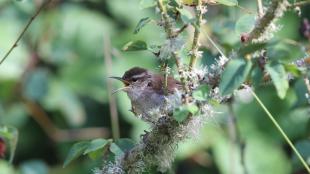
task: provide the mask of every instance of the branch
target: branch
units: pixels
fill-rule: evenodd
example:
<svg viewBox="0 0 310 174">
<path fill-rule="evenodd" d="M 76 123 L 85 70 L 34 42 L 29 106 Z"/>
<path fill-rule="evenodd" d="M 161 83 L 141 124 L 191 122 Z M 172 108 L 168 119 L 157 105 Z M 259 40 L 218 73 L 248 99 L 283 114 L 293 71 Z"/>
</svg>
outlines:
<svg viewBox="0 0 310 174">
<path fill-rule="evenodd" d="M 290 7 L 295 8 L 293 7 L 298 7 L 306 5 L 309 5 L 310 4 L 310 0 L 306 0 L 302 1 L 296 2 L 295 3 L 290 6 Z"/>
<path fill-rule="evenodd" d="M 43 3 L 37 11 L 29 20 L 15 42 L 14 43 L 9 50 L 4 56 L 1 60 L 0 62 L 0 66 L 2 64 L 14 49 L 15 48 L 18 46 L 18 43 L 24 35 L 27 30 L 32 23 L 42 10 L 43 9 L 51 2 L 53 1 L 51 0 L 47 0 L 47 1 Z"/>
<path fill-rule="evenodd" d="M 112 133 L 114 141 L 120 137 L 120 132 L 118 115 L 115 98 L 111 93 L 108 94 L 109 100 L 109 105 L 110 109 Z M 110 77 L 112 65 L 111 48 L 110 38 L 106 38 L 109 36 L 107 34 L 105 38 L 104 36 L 104 63 L 106 71 L 106 78 Z M 108 79 L 107 81 L 107 91 L 112 91 L 112 85 L 110 81 Z"/>
<path fill-rule="evenodd" d="M 172 39 L 174 38 L 188 26 L 186 25 L 185 25 L 175 33 L 173 31 L 173 26 L 172 26 L 168 15 L 165 7 L 162 0 L 158 0 L 157 3 L 159 9 L 161 13 L 162 18 L 164 22 L 164 28 L 166 32 L 167 36 L 167 39 Z M 185 74 L 183 64 L 181 63 L 179 55 L 178 56 L 177 52 L 171 52 L 172 56 L 175 60 L 176 65 L 178 70 L 178 74 L 179 74 L 182 87 L 185 93 L 183 100 L 184 100 L 184 103 L 188 103 L 189 99 L 188 98 L 189 90 L 187 85 L 186 82 Z M 165 78 L 166 80 L 166 77 Z"/>
<path fill-rule="evenodd" d="M 198 53 L 199 45 L 199 40 L 201 27 L 203 14 L 204 14 L 203 9 L 202 3 L 201 0 L 198 0 L 198 3 L 196 9 L 197 16 L 196 14 L 197 20 L 195 27 L 194 36 L 191 51 L 191 55 L 190 60 L 189 69 L 191 72 L 196 63 L 198 57 L 199 57 Z"/>
<path fill-rule="evenodd" d="M 289 5 L 290 4 L 286 1 L 288 0 L 273 0 L 263 16 L 257 20 L 256 24 L 253 30 L 245 36 L 242 39 L 243 42 L 250 42 L 256 40 L 261 41 L 259 40 L 264 40 L 266 39 L 264 35 L 267 34 L 269 34 L 273 32 L 272 30 L 276 30 L 274 28 L 269 30 L 268 29 L 273 23 L 275 19 L 280 18 L 283 14 L 283 13 Z"/>
</svg>

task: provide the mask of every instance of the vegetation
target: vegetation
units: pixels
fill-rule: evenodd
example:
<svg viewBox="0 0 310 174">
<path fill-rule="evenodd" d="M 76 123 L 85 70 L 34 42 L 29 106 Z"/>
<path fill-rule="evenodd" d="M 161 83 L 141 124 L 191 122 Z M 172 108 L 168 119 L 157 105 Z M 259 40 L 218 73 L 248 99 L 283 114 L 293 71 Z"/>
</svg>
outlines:
<svg viewBox="0 0 310 174">
<path fill-rule="evenodd" d="M 309 70 L 310 64 L 310 17 L 308 13 L 310 1 L 282 0 L 260 0 L 254 1 L 238 0 L 135 0 L 131 1 L 115 0 L 111 1 L 91 0 L 86 1 L 36 0 L 2 0 L 0 4 L 0 52 L 3 56 L 0 63 L 0 173 L 44 174 L 91 173 L 99 174 L 108 173 L 220 173 L 269 174 L 310 173 L 310 142 L 309 138 L 310 126 L 309 116 L 310 94 Z M 167 76 L 172 76 L 180 81 L 182 88 L 177 93 L 180 101 L 173 105 L 173 111 L 150 110 L 148 114 L 160 119 L 151 124 L 145 123 L 130 111 L 130 102 L 126 94 L 121 92 L 112 95 L 112 91 L 122 85 L 109 80 L 109 76 L 121 76 L 126 71 L 136 65 L 162 74 L 165 80 L 162 88 L 167 91 Z M 172 102 L 167 99 L 167 105 Z"/>
</svg>

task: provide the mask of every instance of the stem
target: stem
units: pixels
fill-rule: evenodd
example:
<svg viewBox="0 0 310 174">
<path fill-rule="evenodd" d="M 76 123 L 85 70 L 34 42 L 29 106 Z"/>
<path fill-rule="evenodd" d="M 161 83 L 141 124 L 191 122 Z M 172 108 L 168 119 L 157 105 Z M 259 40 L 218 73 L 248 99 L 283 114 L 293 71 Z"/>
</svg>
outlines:
<svg viewBox="0 0 310 174">
<path fill-rule="evenodd" d="M 196 21 L 194 36 L 191 50 L 191 54 L 189 68 L 190 72 L 193 69 L 197 61 L 197 54 L 199 47 L 199 43 L 200 31 L 202 20 L 203 13 L 202 12 L 202 4 L 201 0 L 198 0 L 197 6 L 196 8 L 197 16 L 196 14 L 197 19 L 197 23 Z"/>
<path fill-rule="evenodd" d="M 20 34 L 17 39 L 8 51 L 1 60 L 0 62 L 0 66 L 2 64 L 14 49 L 15 48 L 17 47 L 18 43 L 24 35 L 27 30 L 34 20 L 39 14 L 52 0 L 48 0 L 44 3 L 43 3 L 33 16 L 29 19 L 28 23 L 26 24 L 24 28 Z"/>
<path fill-rule="evenodd" d="M 305 75 L 303 79 L 308 92 L 310 95 L 310 82 L 306 75 Z"/>
<path fill-rule="evenodd" d="M 244 174 L 248 174 L 247 168 L 245 162 L 245 155 L 244 150 L 245 152 L 245 146 L 244 141 L 243 143 L 240 136 L 240 132 L 237 125 L 237 118 L 235 114 L 234 113 L 233 105 L 231 100 L 228 104 L 228 113 L 229 111 L 228 120 L 228 124 L 229 136 L 232 143 L 232 147 L 235 143 L 239 146 L 238 147 L 240 150 L 241 166 L 242 164 L 243 172 Z M 232 158 L 232 162 L 236 160 L 232 156 L 231 158 Z M 232 155 L 233 156 L 233 152 L 232 151 Z M 233 166 L 230 167 L 233 168 Z"/>
<path fill-rule="evenodd" d="M 119 139 L 120 135 L 120 132 L 118 115 L 115 98 L 110 92 L 108 96 L 109 98 L 109 103 L 111 119 L 112 133 L 113 138 L 114 140 Z M 110 40 L 108 37 L 108 35 L 107 34 L 105 38 L 104 36 L 104 62 L 106 70 L 107 78 L 111 73 L 112 62 L 111 51 Z M 108 79 L 107 84 L 107 90 L 111 92 L 112 90 L 112 85 L 110 81 Z"/>
<path fill-rule="evenodd" d="M 261 18 L 263 15 L 263 9 L 262 0 L 257 0 L 257 9 L 259 18 Z"/>
<path fill-rule="evenodd" d="M 173 32 L 171 23 L 169 19 L 169 17 L 167 13 L 167 11 L 164 5 L 163 4 L 163 0 L 158 0 L 157 3 L 158 1 L 158 6 L 160 10 L 162 17 L 164 21 L 164 26 L 166 27 L 164 27 L 167 34 L 167 38 L 169 39 L 173 37 Z"/>
<path fill-rule="evenodd" d="M 275 119 L 269 111 L 258 97 L 253 90 L 249 88 L 250 91 L 259 104 L 263 109 L 268 116 L 272 122 L 276 127 L 281 134 L 297 156 L 301 162 L 304 166 L 308 173 L 310 174 L 310 169 L 309 167 L 301 155 L 295 147 L 284 131 L 282 129 Z"/>
<path fill-rule="evenodd" d="M 167 35 L 167 39 L 170 39 L 175 37 L 187 27 L 187 25 L 184 25 L 175 35 L 173 32 L 172 26 L 170 20 L 169 22 L 169 17 L 167 13 L 166 9 L 163 3 L 163 0 L 158 0 L 157 3 L 159 10 L 160 8 L 161 15 L 163 19 L 164 23 L 164 28 Z M 175 60 L 176 65 L 178 70 L 178 74 L 179 74 L 182 87 L 185 92 L 186 95 L 185 96 L 184 102 L 187 103 L 189 99 L 188 100 L 187 94 L 189 94 L 189 90 L 187 85 L 186 82 L 183 65 L 182 64 L 178 55 L 177 52 L 172 52 L 172 56 Z M 165 78 L 166 80 L 166 77 Z"/>
</svg>

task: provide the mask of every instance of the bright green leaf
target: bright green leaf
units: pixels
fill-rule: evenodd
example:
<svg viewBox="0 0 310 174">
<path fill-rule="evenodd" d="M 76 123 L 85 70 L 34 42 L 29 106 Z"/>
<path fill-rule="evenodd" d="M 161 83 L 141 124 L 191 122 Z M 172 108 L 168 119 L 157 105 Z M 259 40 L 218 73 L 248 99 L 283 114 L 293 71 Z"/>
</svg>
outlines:
<svg viewBox="0 0 310 174">
<path fill-rule="evenodd" d="M 195 114 L 199 111 L 199 109 L 197 105 L 193 104 L 190 104 L 185 106 L 184 105 L 184 109 L 188 111 L 190 113 L 194 115 Z"/>
<path fill-rule="evenodd" d="M 122 49 L 124 51 L 136 51 L 143 50 L 147 50 L 147 45 L 144 41 L 138 40 L 136 41 L 131 41 L 126 44 L 125 45 Z"/>
<path fill-rule="evenodd" d="M 300 77 L 302 75 L 302 71 L 297 67 L 297 65 L 289 63 L 290 64 L 284 64 L 284 67 L 287 72 L 292 73 L 290 74 L 296 77 Z"/>
<path fill-rule="evenodd" d="M 224 5 L 231 6 L 237 6 L 238 5 L 238 1 L 236 0 L 216 0 L 216 2 L 217 2 Z"/>
<path fill-rule="evenodd" d="M 209 87 L 206 85 L 202 85 L 197 88 L 199 89 L 195 89 L 193 92 L 193 97 L 197 100 L 201 101 L 206 100 L 207 95 L 209 91 Z"/>
<path fill-rule="evenodd" d="M 68 155 L 67 156 L 63 165 L 63 167 L 66 167 L 69 163 L 77 158 L 84 153 L 84 151 L 88 148 L 89 144 L 89 142 L 87 141 L 83 141 L 85 142 L 81 142 L 74 144 L 70 150 Z"/>
<path fill-rule="evenodd" d="M 237 20 L 235 27 L 235 30 L 238 35 L 242 35 L 241 34 L 250 32 L 254 27 L 255 23 L 255 16 L 253 15 L 245 15 L 243 16 Z"/>
<path fill-rule="evenodd" d="M 84 155 L 89 153 L 92 152 L 93 152 L 105 147 L 105 146 L 109 144 L 110 141 L 108 140 L 104 140 L 106 139 L 98 138 L 100 139 L 95 139 L 90 142 L 87 148 L 84 152 L 83 155 L 84 153 Z"/>
<path fill-rule="evenodd" d="M 222 95 L 226 95 L 231 93 L 241 85 L 246 79 L 251 69 L 252 65 L 251 61 L 246 61 L 243 59 L 234 59 L 230 61 L 226 67 L 223 73 L 219 87 L 220 93 Z"/>
<path fill-rule="evenodd" d="M 138 23 L 134 30 L 134 34 L 136 34 L 146 25 L 150 22 L 151 22 L 151 19 L 148 17 L 144 17 L 146 18 L 142 18 Z"/>
<path fill-rule="evenodd" d="M 267 73 L 271 76 L 272 81 L 276 88 L 278 96 L 282 99 L 284 98 L 289 87 L 289 85 L 286 72 L 285 73 L 285 69 L 283 65 L 279 63 L 273 62 L 275 63 L 270 64 L 266 64 L 265 68 L 266 68 Z"/>
</svg>

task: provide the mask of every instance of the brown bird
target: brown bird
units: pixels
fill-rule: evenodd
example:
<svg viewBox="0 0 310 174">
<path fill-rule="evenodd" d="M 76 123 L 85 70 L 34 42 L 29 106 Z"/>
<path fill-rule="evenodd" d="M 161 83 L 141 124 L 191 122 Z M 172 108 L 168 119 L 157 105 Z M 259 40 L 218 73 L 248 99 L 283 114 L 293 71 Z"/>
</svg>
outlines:
<svg viewBox="0 0 310 174">
<path fill-rule="evenodd" d="M 181 98 L 177 91 L 181 88 L 180 82 L 172 77 L 168 77 L 167 82 L 167 90 L 165 93 L 164 84 L 164 76 L 159 74 L 155 74 L 143 68 L 138 67 L 134 67 L 125 72 L 122 77 L 110 77 L 121 81 L 124 83 L 125 87 L 118 89 L 114 93 L 121 90 L 126 92 L 131 102 L 132 107 L 132 111 L 136 116 L 141 117 L 145 121 L 153 123 L 164 114 L 166 114 L 173 110 L 174 106 L 179 103 L 181 103 Z"/>
</svg>

